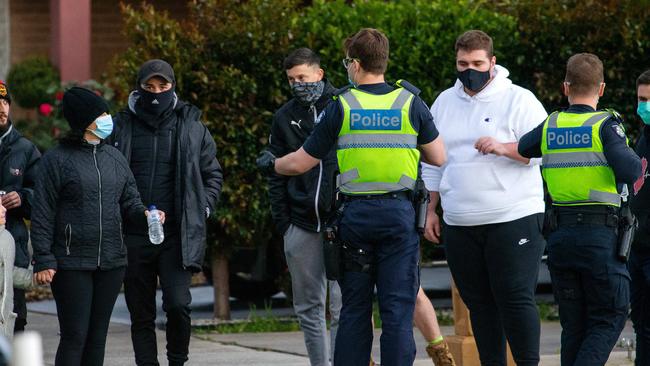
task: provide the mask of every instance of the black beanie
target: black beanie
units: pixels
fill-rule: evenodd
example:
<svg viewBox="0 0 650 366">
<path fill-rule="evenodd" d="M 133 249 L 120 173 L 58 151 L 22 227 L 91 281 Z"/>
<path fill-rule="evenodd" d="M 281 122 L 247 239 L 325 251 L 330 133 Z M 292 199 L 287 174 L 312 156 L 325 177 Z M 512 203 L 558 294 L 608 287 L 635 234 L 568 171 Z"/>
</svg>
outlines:
<svg viewBox="0 0 650 366">
<path fill-rule="evenodd" d="M 83 131 L 94 121 L 101 115 L 109 112 L 108 104 L 104 99 L 91 90 L 79 87 L 74 87 L 65 92 L 62 102 L 63 115 L 70 125 L 71 130 Z"/>
<path fill-rule="evenodd" d="M 4 81 L 0 81 L 0 99 L 4 99 L 7 100 L 8 103 L 11 104 L 11 98 L 7 87 L 5 82 Z"/>
</svg>

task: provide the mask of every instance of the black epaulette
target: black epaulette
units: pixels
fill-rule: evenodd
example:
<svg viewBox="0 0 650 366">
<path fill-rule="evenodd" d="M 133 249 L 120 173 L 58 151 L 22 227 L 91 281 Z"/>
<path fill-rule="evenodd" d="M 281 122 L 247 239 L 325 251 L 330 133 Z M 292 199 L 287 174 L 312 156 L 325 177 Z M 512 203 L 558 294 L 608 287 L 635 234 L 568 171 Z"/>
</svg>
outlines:
<svg viewBox="0 0 650 366">
<path fill-rule="evenodd" d="M 335 100 L 337 100 L 340 95 L 344 93 L 348 90 L 354 86 L 350 84 L 347 85 L 341 88 L 337 89 L 333 92 L 332 98 Z"/>
<path fill-rule="evenodd" d="M 420 94 L 421 90 L 416 87 L 412 84 L 405 80 L 401 79 L 396 82 L 397 86 L 405 89 L 417 96 Z"/>
</svg>

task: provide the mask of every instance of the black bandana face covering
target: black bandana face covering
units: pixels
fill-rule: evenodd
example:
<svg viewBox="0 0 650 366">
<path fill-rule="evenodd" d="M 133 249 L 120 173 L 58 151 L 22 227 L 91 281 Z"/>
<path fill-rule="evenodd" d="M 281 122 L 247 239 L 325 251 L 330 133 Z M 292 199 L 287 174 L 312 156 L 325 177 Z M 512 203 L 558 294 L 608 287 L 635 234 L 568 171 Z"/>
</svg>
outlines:
<svg viewBox="0 0 650 366">
<path fill-rule="evenodd" d="M 461 81 L 465 88 L 473 92 L 477 92 L 481 90 L 487 83 L 490 79 L 490 70 L 482 72 L 474 69 L 469 68 L 457 74 L 457 78 Z"/>
<path fill-rule="evenodd" d="M 172 102 L 174 97 L 174 88 L 171 88 L 170 90 L 159 93 L 154 93 L 144 90 L 141 87 L 139 91 L 141 100 L 141 107 L 150 114 L 154 116 L 159 116 L 163 112 L 168 109 Z"/>
<path fill-rule="evenodd" d="M 305 105 L 313 105 L 321 96 L 323 92 L 324 88 L 324 81 L 320 81 L 316 82 L 294 82 L 291 86 L 292 93 L 297 100 L 301 103 Z"/>
</svg>

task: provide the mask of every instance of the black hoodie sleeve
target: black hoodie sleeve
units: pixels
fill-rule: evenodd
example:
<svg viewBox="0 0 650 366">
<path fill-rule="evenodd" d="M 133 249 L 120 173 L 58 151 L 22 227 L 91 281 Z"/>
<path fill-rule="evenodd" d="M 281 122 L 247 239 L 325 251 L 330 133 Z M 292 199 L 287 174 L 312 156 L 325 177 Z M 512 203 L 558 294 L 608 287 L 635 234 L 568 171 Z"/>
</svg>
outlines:
<svg viewBox="0 0 650 366">
<path fill-rule="evenodd" d="M 59 196 L 60 184 L 59 169 L 54 154 L 46 154 L 41 161 L 40 173 L 37 178 L 34 193 L 34 205 L 32 211 L 31 239 L 34 252 L 34 272 L 37 272 L 48 269 L 57 269 L 57 261 L 52 251 L 52 247 L 54 242 L 57 211 L 57 207 Z"/>
<path fill-rule="evenodd" d="M 289 177 L 276 174 L 272 174 L 268 178 L 269 197 L 271 206 L 271 214 L 277 230 L 281 234 L 285 233 L 291 223 L 291 219 L 289 201 L 289 195 L 287 186 Z M 277 157 L 282 157 L 290 152 L 285 140 L 283 132 L 279 125 L 279 119 L 276 112 L 273 119 L 268 149 Z"/>
</svg>

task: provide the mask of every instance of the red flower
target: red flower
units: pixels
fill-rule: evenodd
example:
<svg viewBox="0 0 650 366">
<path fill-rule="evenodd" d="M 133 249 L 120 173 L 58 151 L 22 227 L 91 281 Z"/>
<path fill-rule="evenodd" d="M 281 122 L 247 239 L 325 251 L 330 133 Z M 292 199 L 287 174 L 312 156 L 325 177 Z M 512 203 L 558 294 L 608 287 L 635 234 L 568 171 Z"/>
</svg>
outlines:
<svg viewBox="0 0 650 366">
<path fill-rule="evenodd" d="M 52 105 L 48 103 L 44 103 L 39 106 L 39 113 L 44 116 L 47 117 L 48 117 L 52 114 L 53 110 L 54 109 Z"/>
<path fill-rule="evenodd" d="M 64 94 L 64 92 L 62 91 L 57 91 L 55 94 L 55 99 L 58 101 L 62 101 Z"/>
</svg>

